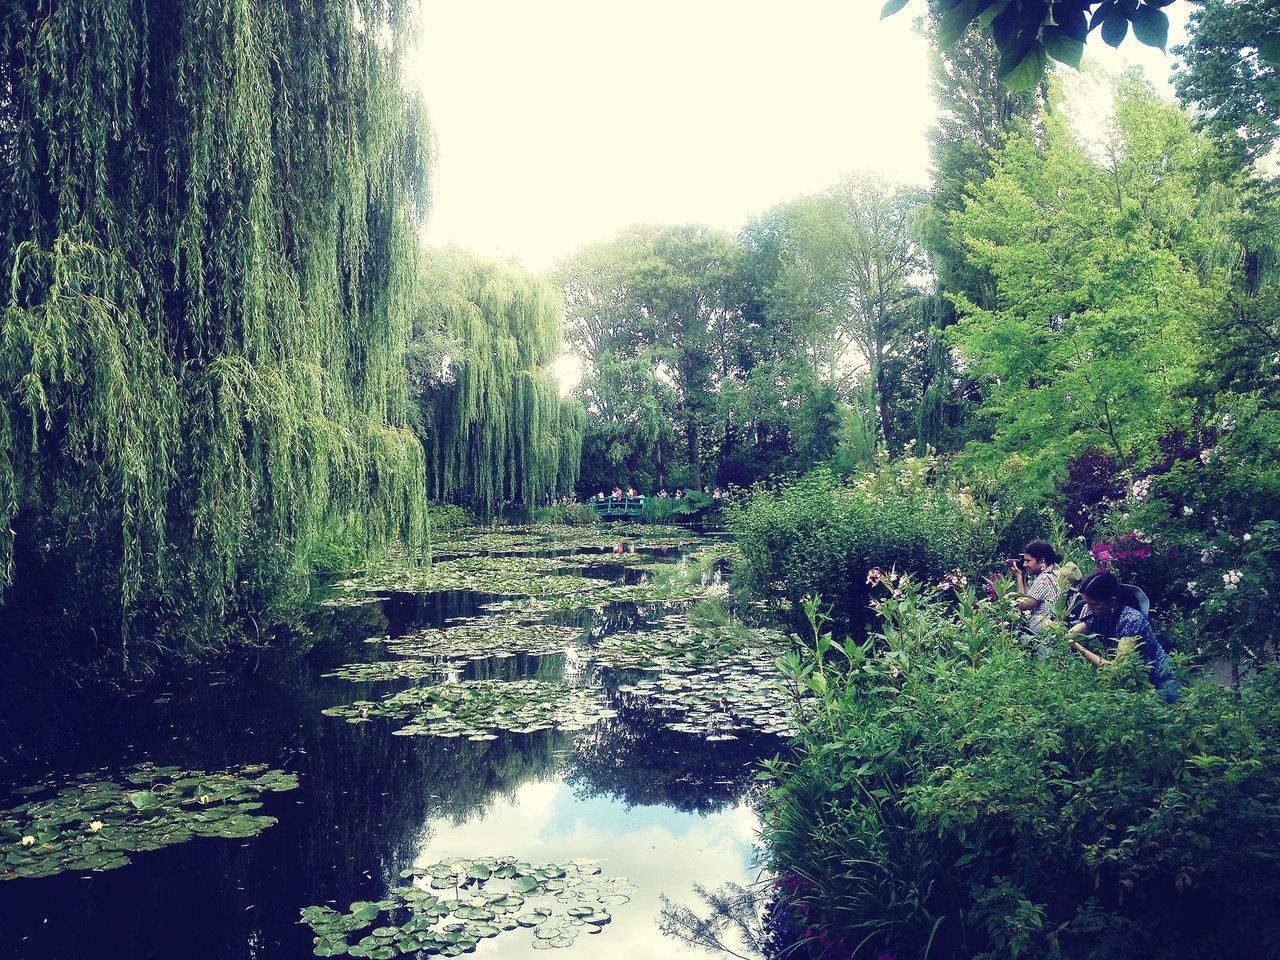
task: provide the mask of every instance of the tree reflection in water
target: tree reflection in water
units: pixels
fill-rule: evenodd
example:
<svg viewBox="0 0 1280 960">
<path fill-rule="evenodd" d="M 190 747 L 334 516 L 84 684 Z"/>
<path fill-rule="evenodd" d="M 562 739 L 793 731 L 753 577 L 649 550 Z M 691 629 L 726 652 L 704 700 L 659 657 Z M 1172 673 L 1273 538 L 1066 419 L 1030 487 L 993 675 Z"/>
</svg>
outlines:
<svg viewBox="0 0 1280 960">
<path fill-rule="evenodd" d="M 618 717 L 601 722 L 578 736 L 565 770 L 565 779 L 579 794 L 613 796 L 628 805 L 668 805 L 684 812 L 709 814 L 741 803 L 753 783 L 756 761 L 780 750 L 780 740 L 760 734 L 748 734 L 735 741 L 709 743 L 697 736 L 672 731 L 664 725 L 664 716 L 654 711 L 635 706 L 622 708 Z"/>
</svg>

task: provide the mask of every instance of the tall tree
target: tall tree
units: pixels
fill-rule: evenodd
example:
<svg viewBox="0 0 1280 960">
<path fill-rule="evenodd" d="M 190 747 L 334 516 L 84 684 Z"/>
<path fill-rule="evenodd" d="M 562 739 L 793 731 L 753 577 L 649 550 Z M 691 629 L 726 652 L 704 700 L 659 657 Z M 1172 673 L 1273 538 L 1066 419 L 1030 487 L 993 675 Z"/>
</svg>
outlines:
<svg viewBox="0 0 1280 960">
<path fill-rule="evenodd" d="M 794 213 L 787 264 L 773 294 L 807 318 L 804 325 L 817 345 L 815 365 L 824 379 L 846 398 L 851 397 L 859 359 L 865 362 L 877 412 L 879 431 L 891 449 L 896 438 L 890 406 L 889 360 L 904 346 L 902 335 L 910 317 L 909 303 L 924 275 L 926 263 L 912 231 L 912 218 L 922 199 L 917 190 L 892 186 L 876 178 L 852 176 L 830 191 L 802 200 Z"/>
<path fill-rule="evenodd" d="M 581 405 L 575 400 L 563 401 L 550 367 L 562 344 L 563 308 L 559 292 L 550 282 L 505 262 L 480 258 L 458 249 L 427 251 L 414 344 L 422 343 L 425 355 L 439 357 L 438 365 L 418 382 L 414 399 L 421 412 L 418 421 L 427 462 L 427 491 L 435 499 L 464 504 L 487 515 L 497 500 L 535 505 L 573 489 L 577 479 L 583 432 Z"/>
<path fill-rule="evenodd" d="M 652 331 L 650 351 L 666 369 L 676 392 L 693 486 L 703 486 L 704 433 L 715 410 L 715 394 L 721 381 L 730 374 L 741 313 L 738 264 L 741 249 L 728 235 L 700 227 L 674 227 L 659 233 L 648 247 L 647 256 L 632 268 L 631 289 Z"/>
<path fill-rule="evenodd" d="M 1195 340 L 1205 320 L 1221 307 L 1226 284 L 1213 222 L 1206 223 L 1202 170 L 1213 145 L 1192 132 L 1190 118 L 1178 108 L 1162 103 L 1146 83 L 1128 77 L 1116 93 L 1116 124 L 1099 162 L 1075 136 L 1061 116 L 1048 118 L 1043 148 L 1028 136 L 1015 136 L 997 158 L 996 170 L 955 222 L 974 262 L 997 277 L 997 303 L 988 310 L 957 296 L 963 318 L 952 337 L 988 390 L 981 413 L 992 421 L 992 440 L 971 446 L 970 456 L 999 462 L 1002 469 L 1043 485 L 1062 475 L 1068 458 L 1092 446 L 1104 446 L 1128 469 L 1152 457 L 1157 439 L 1179 418 L 1178 397 L 1191 375 Z"/>
<path fill-rule="evenodd" d="M 429 144 L 423 115 L 400 71 L 414 5 L 398 0 L 227 3 L 109 0 L 91 4 L 12 0 L 0 15 L 0 259 L 7 279 L 0 317 L 0 573 L 11 611 L 34 591 L 96 637 L 118 637 L 111 652 L 88 644 L 83 655 L 131 659 L 130 628 L 150 647 L 194 648 L 304 574 L 307 551 L 336 522 L 376 540 L 422 533 L 421 447 L 407 429 L 402 358 L 419 220 L 425 212 Z"/>
<path fill-rule="evenodd" d="M 1201 109 L 1205 128 L 1218 136 L 1239 137 L 1245 159 L 1256 159 L 1268 153 L 1280 138 L 1280 6 L 1269 0 L 1204 0 L 1189 16 L 1190 42 L 1173 49 L 1181 58 L 1174 80 L 1180 99 Z"/>
</svg>

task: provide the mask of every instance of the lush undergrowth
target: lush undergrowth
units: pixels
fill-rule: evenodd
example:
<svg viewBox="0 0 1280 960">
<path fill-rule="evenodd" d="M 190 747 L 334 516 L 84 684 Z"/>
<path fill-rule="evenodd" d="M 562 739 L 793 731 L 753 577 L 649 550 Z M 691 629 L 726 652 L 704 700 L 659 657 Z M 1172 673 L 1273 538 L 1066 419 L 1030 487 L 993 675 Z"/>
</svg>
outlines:
<svg viewBox="0 0 1280 960">
<path fill-rule="evenodd" d="M 746 502 L 728 507 L 728 522 L 742 553 L 734 573 L 738 586 L 758 596 L 786 598 L 797 611 L 801 597 L 822 592 L 832 606 L 835 620 L 855 631 L 867 625 L 870 590 L 866 572 L 873 567 L 904 569 L 937 579 L 954 568 L 978 569 L 993 562 L 999 539 L 990 513 L 962 486 L 944 479 L 931 458 L 907 458 L 889 463 L 848 483 L 826 470 L 818 470 L 791 484 L 772 490 L 757 488 Z"/>
<path fill-rule="evenodd" d="M 1034 660 L 1004 622 L 995 603 L 899 582 L 880 600 L 881 628 L 864 644 L 832 642 L 815 603 L 808 603 L 811 648 L 789 662 L 794 683 L 819 697 L 805 717 L 796 760 L 771 764 L 765 831 L 796 957 L 1006 958 L 1264 957 L 1280 951 L 1280 869 L 1280 674 L 1268 670 L 1236 694 L 1211 682 L 1189 683 L 1179 704 L 1169 705 L 1147 685 L 1138 655 L 1122 654 L 1112 668 L 1095 669 L 1060 645 L 1047 659 Z"/>
</svg>

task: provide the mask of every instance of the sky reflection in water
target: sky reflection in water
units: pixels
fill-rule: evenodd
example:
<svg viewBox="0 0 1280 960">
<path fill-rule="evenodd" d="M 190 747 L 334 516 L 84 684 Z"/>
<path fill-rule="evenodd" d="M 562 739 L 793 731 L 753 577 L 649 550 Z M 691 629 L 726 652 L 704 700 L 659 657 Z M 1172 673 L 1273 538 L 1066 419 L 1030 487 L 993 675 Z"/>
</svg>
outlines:
<svg viewBox="0 0 1280 960">
<path fill-rule="evenodd" d="M 477 955 L 495 958 L 598 957 L 606 954 L 613 960 L 636 960 L 676 956 L 709 956 L 663 936 L 659 931 L 660 895 L 697 909 L 700 905 L 692 887 L 697 883 L 712 889 L 730 880 L 745 885 L 755 878 L 751 857 L 759 819 L 746 802 L 709 814 L 688 813 L 666 806 L 630 806 L 608 796 L 582 796 L 559 778 L 521 785 L 512 796 L 497 799 L 485 809 L 459 822 L 432 822 L 418 859 L 422 862 L 436 862 L 454 856 L 512 855 L 535 863 L 608 856 L 601 866 L 606 873 L 625 876 L 639 888 L 629 903 L 612 909 L 613 920 L 599 936 L 580 936 L 574 946 L 553 952 L 533 950 L 531 935 L 514 933 L 481 943 Z"/>
</svg>

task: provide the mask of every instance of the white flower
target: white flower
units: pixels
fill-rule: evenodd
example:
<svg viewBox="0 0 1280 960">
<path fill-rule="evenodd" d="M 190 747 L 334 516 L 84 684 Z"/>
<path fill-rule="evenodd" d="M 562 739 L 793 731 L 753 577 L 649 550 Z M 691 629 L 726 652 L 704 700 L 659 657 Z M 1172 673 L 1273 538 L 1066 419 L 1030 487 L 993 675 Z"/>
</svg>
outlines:
<svg viewBox="0 0 1280 960">
<path fill-rule="evenodd" d="M 1194 514 L 1194 510 L 1192 507 L 1184 505 L 1182 508 L 1182 512 L 1183 516 L 1188 517 Z"/>
<path fill-rule="evenodd" d="M 1252 540 L 1252 537 L 1250 533 L 1244 533 L 1242 539 L 1244 542 L 1248 542 Z"/>
<path fill-rule="evenodd" d="M 1223 415 L 1221 422 L 1221 428 L 1223 432 L 1230 432 L 1236 425 L 1236 420 L 1229 412 Z"/>
<path fill-rule="evenodd" d="M 1243 577 L 1242 572 L 1237 570 L 1230 570 L 1222 575 L 1225 590 L 1236 590 Z"/>
<path fill-rule="evenodd" d="M 1187 592 L 1193 597 L 1198 597 L 1199 595 L 1197 589 L 1197 582 L 1193 580 L 1186 581 Z"/>
<path fill-rule="evenodd" d="M 1151 482 L 1151 478 L 1147 477 L 1136 481 L 1133 485 L 1131 495 L 1132 499 L 1139 502 L 1146 500 L 1150 494 Z"/>
</svg>

